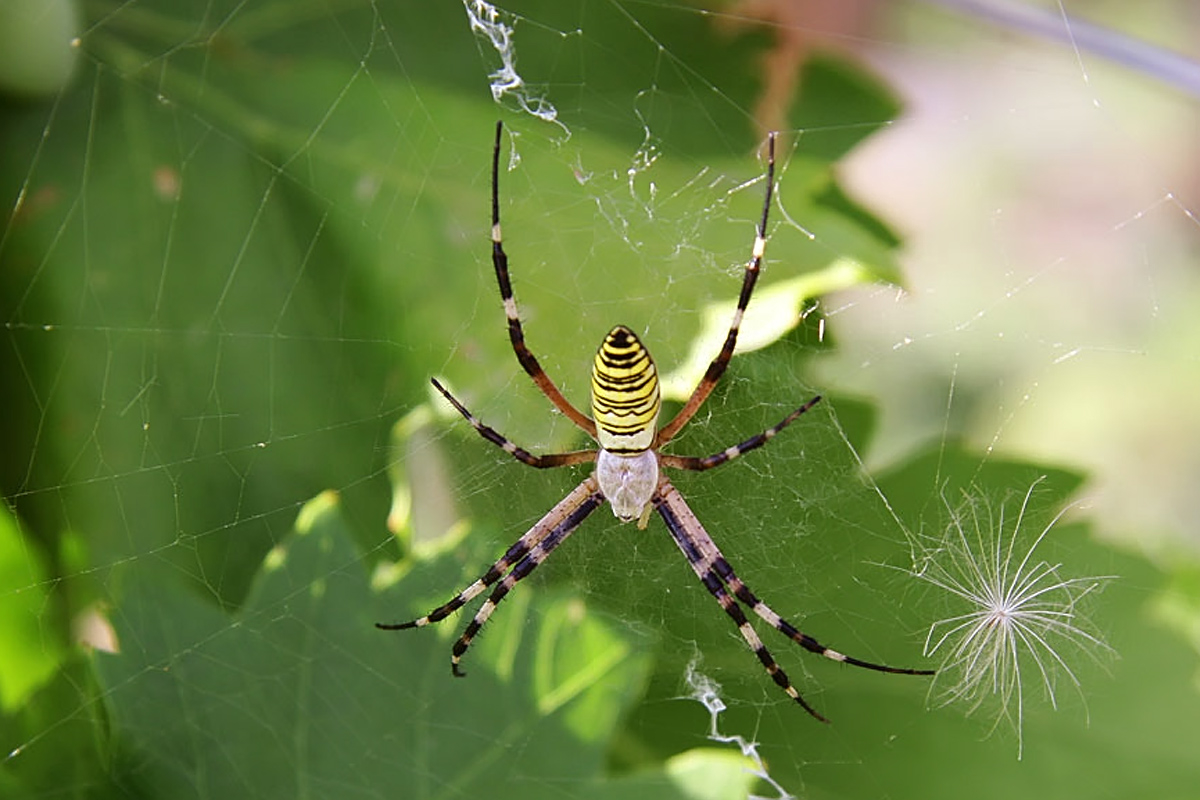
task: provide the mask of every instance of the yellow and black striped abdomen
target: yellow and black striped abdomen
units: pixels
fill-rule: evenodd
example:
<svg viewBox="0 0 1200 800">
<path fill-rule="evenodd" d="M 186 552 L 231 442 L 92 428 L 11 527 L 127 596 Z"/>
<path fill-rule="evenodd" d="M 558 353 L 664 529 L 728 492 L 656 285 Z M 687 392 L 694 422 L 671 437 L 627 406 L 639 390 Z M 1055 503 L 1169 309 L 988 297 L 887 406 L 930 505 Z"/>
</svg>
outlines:
<svg viewBox="0 0 1200 800">
<path fill-rule="evenodd" d="M 592 380 L 592 415 L 597 427 L 597 437 L 602 448 L 615 453 L 641 452 L 650 448 L 654 438 L 661 402 L 657 372 L 649 353 L 634 333 L 626 326 L 617 326 L 608 333 L 595 358 Z"/>
</svg>

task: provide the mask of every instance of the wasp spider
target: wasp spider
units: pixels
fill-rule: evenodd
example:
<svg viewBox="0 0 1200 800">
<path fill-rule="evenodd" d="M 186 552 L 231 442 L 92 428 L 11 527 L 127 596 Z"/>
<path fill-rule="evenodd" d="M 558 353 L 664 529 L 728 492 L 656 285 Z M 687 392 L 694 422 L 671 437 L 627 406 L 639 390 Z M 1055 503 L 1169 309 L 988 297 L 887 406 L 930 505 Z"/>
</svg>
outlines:
<svg viewBox="0 0 1200 800">
<path fill-rule="evenodd" d="M 769 136 L 765 200 L 738 301 L 725 341 L 691 396 L 671 421 L 656 430 L 661 405 L 657 370 L 646 348 L 631 329 L 618 325 L 608 333 L 595 356 L 592 374 L 592 417 L 585 416 L 564 397 L 526 345 L 501 238 L 498 180 L 502 125 L 497 122 L 492 160 L 492 259 L 507 320 L 509 336 L 518 361 L 544 395 L 575 424 L 598 442 L 598 449 L 535 456 L 483 423 L 435 379 L 431 382 L 481 436 L 529 467 L 548 468 L 595 462 L 594 471 L 507 550 L 484 574 L 446 603 L 414 621 L 376 625 L 385 630 L 416 628 L 439 622 L 494 586 L 451 650 L 452 674 L 461 677 L 460 662 L 472 641 L 506 595 L 526 577 L 607 500 L 618 519 L 646 528 L 651 512 L 656 510 L 702 584 L 716 599 L 776 684 L 817 720 L 828 721 L 802 698 L 752 627 L 738 601 L 806 650 L 833 660 L 881 672 L 926 675 L 933 671 L 892 667 L 860 660 L 826 647 L 772 610 L 739 578 L 661 467 L 704 472 L 760 447 L 821 400 L 816 395 L 772 427 L 736 445 L 704 458 L 667 454 L 660 451 L 695 414 L 724 373 L 735 348 L 739 328 L 762 265 L 774 176 L 774 133 Z"/>
</svg>

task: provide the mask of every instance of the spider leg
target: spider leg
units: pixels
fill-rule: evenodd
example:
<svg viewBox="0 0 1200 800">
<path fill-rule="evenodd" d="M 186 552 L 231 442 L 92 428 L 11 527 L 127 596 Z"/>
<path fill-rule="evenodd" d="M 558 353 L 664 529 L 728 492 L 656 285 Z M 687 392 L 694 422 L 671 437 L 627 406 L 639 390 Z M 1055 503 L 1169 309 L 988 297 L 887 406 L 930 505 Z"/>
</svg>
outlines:
<svg viewBox="0 0 1200 800">
<path fill-rule="evenodd" d="M 736 598 L 749 607 L 761 618 L 807 650 L 835 661 L 873 670 L 897 674 L 930 675 L 935 671 L 894 667 L 861 660 L 841 653 L 825 646 L 809 635 L 800 631 L 759 599 L 736 574 L 719 549 L 686 504 L 678 490 L 664 479 L 660 484 L 659 493 L 664 503 L 685 521 L 684 529 L 690 536 L 692 545 L 701 556 L 703 565 L 710 568 L 733 593 Z"/>
<path fill-rule="evenodd" d="M 525 344 L 522 326 L 508 271 L 508 260 L 502 244 L 499 208 L 499 162 L 503 124 L 497 120 L 492 161 L 492 259 L 506 316 L 511 344 L 518 361 L 540 390 L 552 403 L 576 425 L 595 439 L 596 427 L 594 421 L 579 411 L 564 397 Z"/>
<path fill-rule="evenodd" d="M 716 547 L 679 493 L 666 479 L 662 477 L 653 502 L 669 531 L 704 586 L 733 620 L 744 639 L 776 684 L 790 697 L 816 719 L 823 722 L 829 722 L 805 700 L 791 683 L 786 673 L 779 665 L 763 643 L 741 609 L 725 589 L 719 575 L 714 569 L 712 556 Z"/>
<path fill-rule="evenodd" d="M 657 432 L 654 444 L 655 449 L 664 445 L 692 418 L 713 390 L 725 371 L 732 356 L 743 317 L 759 275 L 765 251 L 767 223 L 774 185 L 775 153 L 776 132 L 768 134 L 768 162 L 764 203 L 752 250 L 752 257 L 746 266 L 741 291 L 728 333 L 721 350 L 711 363 L 691 396 L 673 419 Z"/>
<path fill-rule="evenodd" d="M 833 660 L 859 667 L 887 673 L 915 675 L 932 675 L 936 671 L 894 667 L 865 661 L 846 655 L 820 644 L 817 640 L 799 630 L 764 603 L 743 583 L 713 543 L 715 554 L 713 558 L 713 569 L 739 600 L 751 608 L 759 617 L 807 650 Z"/>
<path fill-rule="evenodd" d="M 515 444 L 494 429 L 484 424 L 476 417 L 439 382 L 431 377 L 432 384 L 443 396 L 473 427 L 480 436 L 499 447 L 519 461 L 534 468 L 550 468 L 592 462 L 596 461 L 597 451 L 593 450 L 579 451 L 558 454 L 534 455 Z"/>
<path fill-rule="evenodd" d="M 589 476 L 552 509 L 515 543 L 479 578 L 446 603 L 424 616 L 409 622 L 393 624 L 376 623 L 377 629 L 397 630 L 421 627 L 438 622 L 455 612 L 494 584 L 499 584 L 477 612 L 453 648 L 451 663 L 454 674 L 462 677 L 458 664 L 472 640 L 503 598 L 518 582 L 529 574 L 604 501 L 594 478 Z"/>
<path fill-rule="evenodd" d="M 499 604 L 515 585 L 530 574 L 597 508 L 603 503 L 604 498 L 591 477 L 586 481 L 554 509 L 542 521 L 548 521 L 554 516 L 553 527 L 542 541 L 530 548 L 527 554 L 515 563 L 512 569 L 498 584 L 476 613 L 452 648 L 451 665 L 453 674 L 458 677 L 466 676 L 459 668 L 461 659 L 475 637 Z M 578 492 L 582 497 L 581 501 L 574 497 Z"/>
<path fill-rule="evenodd" d="M 819 394 L 794 411 L 774 426 L 748 439 L 721 452 L 705 457 L 693 457 L 663 454 L 659 455 L 660 463 L 665 466 L 693 471 L 702 471 L 714 468 L 723 464 L 763 445 L 800 416 L 809 410 L 822 399 Z"/>
<path fill-rule="evenodd" d="M 704 584 L 737 623 L 745 638 L 774 679 L 786 692 L 817 717 L 821 718 L 799 697 L 756 636 L 748 636 L 749 625 L 738 607 L 736 615 L 728 606 L 733 602 L 720 586 L 723 582 L 737 599 L 752 609 L 759 617 L 807 650 L 833 660 L 872 670 L 897 674 L 930 675 L 935 671 L 892 667 L 858 659 L 828 648 L 784 619 L 763 602 L 741 581 L 675 487 L 667 479 L 661 478 L 654 502 L 677 543 Z M 724 599 L 715 589 L 722 589 Z"/>
</svg>

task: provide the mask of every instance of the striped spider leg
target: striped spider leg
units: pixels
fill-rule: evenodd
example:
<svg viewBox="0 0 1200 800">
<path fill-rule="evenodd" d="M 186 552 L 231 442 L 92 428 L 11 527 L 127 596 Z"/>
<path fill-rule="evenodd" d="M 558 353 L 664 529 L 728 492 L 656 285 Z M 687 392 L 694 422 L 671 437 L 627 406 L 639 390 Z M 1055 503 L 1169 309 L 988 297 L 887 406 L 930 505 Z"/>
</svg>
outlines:
<svg viewBox="0 0 1200 800">
<path fill-rule="evenodd" d="M 809 635 L 802 632 L 759 599 L 736 574 L 676 488 L 663 475 L 652 501 L 676 543 L 687 559 L 701 582 L 736 624 L 741 635 L 777 685 L 812 716 L 823 723 L 829 721 L 803 698 L 761 640 L 735 599 L 743 604 L 774 628 L 807 650 L 835 661 L 886 673 L 917 675 L 931 675 L 934 671 L 894 667 L 865 661 L 846 655 L 825 646 Z"/>
<path fill-rule="evenodd" d="M 519 581 L 526 577 L 594 511 L 605 501 L 594 478 L 589 476 L 519 539 L 479 578 L 446 603 L 424 616 L 409 622 L 394 624 L 376 623 L 376 627 L 385 630 L 398 630 L 419 627 L 438 622 L 456 611 L 495 584 L 499 583 L 474 616 L 452 649 L 451 664 L 453 674 L 458 677 L 466 676 L 459 666 L 462 657 L 479 631 L 503 599 Z"/>
<path fill-rule="evenodd" d="M 826 647 L 787 621 L 758 598 L 736 574 L 710 536 L 660 468 L 705 471 L 724 464 L 762 446 L 821 400 L 817 395 L 766 430 L 720 452 L 700 458 L 659 452 L 695 414 L 723 376 L 735 348 L 738 332 L 764 259 L 767 224 L 773 189 L 775 134 L 769 136 L 765 199 L 735 312 L 725 341 L 688 400 L 667 425 L 657 428 L 661 402 L 657 370 L 649 353 L 632 329 L 617 325 L 606 336 L 594 358 L 591 385 L 591 417 L 585 416 L 566 400 L 526 345 L 502 244 L 499 217 L 498 171 L 502 126 L 497 123 L 492 160 L 492 259 L 505 311 L 511 344 L 519 363 L 550 402 L 598 443 L 598 449 L 541 455 L 533 455 L 478 419 L 435 379 L 432 383 L 481 436 L 527 466 L 546 468 L 594 463 L 594 471 L 520 538 L 484 574 L 443 605 L 414 621 L 376 626 L 388 630 L 415 628 L 439 622 L 494 586 L 451 650 L 452 674 L 461 676 L 461 657 L 505 596 L 572 534 L 595 509 L 608 500 L 617 518 L 645 528 L 653 511 L 657 511 L 698 578 L 736 625 L 741 635 L 778 687 L 816 719 L 826 721 L 797 691 L 751 625 L 742 605 L 806 650 L 846 664 L 887 673 L 930 675 L 934 671 L 893 667 L 857 659 Z"/>
</svg>

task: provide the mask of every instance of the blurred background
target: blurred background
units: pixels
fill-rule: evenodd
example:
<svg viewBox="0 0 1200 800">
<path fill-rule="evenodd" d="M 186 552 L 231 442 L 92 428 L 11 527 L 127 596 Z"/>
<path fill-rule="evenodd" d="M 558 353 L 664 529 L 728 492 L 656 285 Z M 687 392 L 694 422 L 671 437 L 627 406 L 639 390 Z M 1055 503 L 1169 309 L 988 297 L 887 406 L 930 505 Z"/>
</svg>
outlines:
<svg viewBox="0 0 1200 800">
<path fill-rule="evenodd" d="M 1189 309 L 1197 301 L 1195 188 L 1197 183 L 1197 13 L 1185 4 L 1157 3 L 1136 9 L 1112 3 L 947 3 L 861 5 L 846 34 L 832 37 L 888 78 L 904 100 L 904 112 L 884 136 L 875 137 L 845 162 L 844 177 L 903 234 L 907 296 L 881 292 L 849 309 L 837 377 L 890 398 L 883 408 L 884 432 L 899 448 L 939 433 L 944 419 L 928 392 L 954 374 L 960 387 L 951 422 L 981 447 L 995 445 L 1085 469 L 1103 532 L 1142 547 L 1196 546 L 1197 342 Z M 834 21 L 855 4 L 826 4 Z M 962 357 L 964 335 L 974 345 L 969 358 Z M 791 13 L 809 13 L 809 4 L 794 4 Z"/>
<path fill-rule="evenodd" d="M 1191 796 L 1198 783 L 1200 604 L 1196 491 L 1200 470 L 1197 124 L 1200 120 L 1200 11 L 1184 0 L 1143 3 L 988 0 L 925 2 L 337 2 L 13 2 L 0 9 L 0 306 L 4 322 L 0 622 L 0 796 L 805 797 Z M 685 397 L 723 337 L 762 206 L 765 132 L 781 132 L 766 267 L 731 371 L 671 452 L 709 454 L 765 428 L 817 392 L 826 399 L 758 454 L 675 482 L 740 575 L 772 606 L 829 645 L 870 661 L 943 670 L 936 680 L 873 674 L 812 658 L 760 624 L 764 640 L 829 727 L 803 714 L 771 681 L 657 523 L 640 532 L 600 510 L 500 607 L 454 681 L 446 664 L 463 615 L 425 630 L 383 634 L 372 623 L 412 620 L 466 585 L 583 478 L 584 470 L 533 472 L 481 440 L 428 387 L 436 375 L 485 421 L 535 453 L 589 446 L 532 386 L 512 356 L 490 262 L 490 163 L 495 120 L 503 121 L 500 212 L 529 345 L 569 399 L 586 408 L 591 353 L 616 323 L 644 333 L 675 404 Z"/>
</svg>

